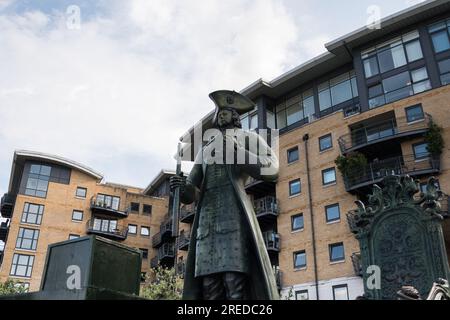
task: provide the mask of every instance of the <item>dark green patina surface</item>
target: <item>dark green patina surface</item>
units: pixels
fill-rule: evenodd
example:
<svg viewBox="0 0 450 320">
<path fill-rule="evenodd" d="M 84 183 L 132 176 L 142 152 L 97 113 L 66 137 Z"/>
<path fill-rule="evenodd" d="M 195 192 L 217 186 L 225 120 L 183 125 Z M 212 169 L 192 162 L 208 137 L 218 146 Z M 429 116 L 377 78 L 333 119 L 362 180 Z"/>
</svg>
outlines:
<svg viewBox="0 0 450 320">
<path fill-rule="evenodd" d="M 434 177 L 429 180 L 426 192 L 418 195 L 418 183 L 408 176 L 402 177 L 391 175 L 384 178 L 383 189 L 375 184 L 367 207 L 361 202 L 357 202 L 359 209 L 348 213 L 348 221 L 351 229 L 360 243 L 362 268 L 364 281 L 365 295 L 367 299 L 397 299 L 397 292 L 404 286 L 411 286 L 416 288 L 422 296 L 427 296 L 435 281 L 440 278 L 448 279 L 449 273 L 449 268 L 441 224 L 443 217 L 440 210 L 439 200 L 443 194 L 436 188 Z M 368 289 L 367 280 L 371 275 L 364 272 L 371 265 L 379 266 L 381 270 L 381 285 L 379 289 Z"/>
</svg>

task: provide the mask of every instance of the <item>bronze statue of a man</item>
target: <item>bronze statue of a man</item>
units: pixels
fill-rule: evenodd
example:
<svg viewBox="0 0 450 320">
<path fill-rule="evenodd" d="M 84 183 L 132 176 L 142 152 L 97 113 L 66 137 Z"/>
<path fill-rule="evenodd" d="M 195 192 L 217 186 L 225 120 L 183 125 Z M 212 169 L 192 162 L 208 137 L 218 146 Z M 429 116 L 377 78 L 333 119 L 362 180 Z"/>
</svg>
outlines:
<svg viewBox="0 0 450 320">
<path fill-rule="evenodd" d="M 279 299 L 274 274 L 252 203 L 245 192 L 244 184 L 249 176 L 259 180 L 276 181 L 278 174 L 278 159 L 264 139 L 254 132 L 243 132 L 239 116 L 255 108 L 253 101 L 234 91 L 217 91 L 210 94 L 210 98 L 215 102 L 216 108 L 213 123 L 218 133 L 212 140 L 220 139 L 223 144 L 222 155 L 217 155 L 218 150 L 212 150 L 211 144 L 206 144 L 197 155 L 195 163 L 187 179 L 177 176 L 171 178 L 171 189 L 180 188 L 180 201 L 187 204 L 199 200 L 192 228 L 190 247 L 187 260 L 183 294 L 184 299 L 224 300 L 263 299 Z M 252 141 L 258 144 L 258 150 L 266 150 L 265 154 L 255 153 L 249 145 Z M 240 153 L 245 156 L 245 161 L 237 161 L 236 155 Z M 229 144 L 233 153 L 233 160 L 231 164 L 229 154 Z M 235 139 L 241 134 L 245 134 L 247 139 Z M 271 168 L 264 172 L 263 168 Z"/>
</svg>

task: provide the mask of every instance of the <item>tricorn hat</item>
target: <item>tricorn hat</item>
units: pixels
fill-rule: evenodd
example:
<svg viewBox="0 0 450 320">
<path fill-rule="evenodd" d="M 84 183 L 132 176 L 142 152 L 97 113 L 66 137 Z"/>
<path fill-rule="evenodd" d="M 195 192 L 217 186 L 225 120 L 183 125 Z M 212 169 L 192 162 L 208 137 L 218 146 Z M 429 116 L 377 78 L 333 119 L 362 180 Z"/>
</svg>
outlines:
<svg viewBox="0 0 450 320">
<path fill-rule="evenodd" d="M 243 114 L 255 108 L 256 106 L 250 99 L 239 93 L 234 91 L 226 90 L 219 90 L 221 91 L 216 91 L 209 94 L 209 96 L 214 102 L 216 106 L 215 115 L 214 113 L 213 122 L 216 122 L 219 111 L 222 109 L 230 108 L 236 110 L 239 115 Z"/>
</svg>

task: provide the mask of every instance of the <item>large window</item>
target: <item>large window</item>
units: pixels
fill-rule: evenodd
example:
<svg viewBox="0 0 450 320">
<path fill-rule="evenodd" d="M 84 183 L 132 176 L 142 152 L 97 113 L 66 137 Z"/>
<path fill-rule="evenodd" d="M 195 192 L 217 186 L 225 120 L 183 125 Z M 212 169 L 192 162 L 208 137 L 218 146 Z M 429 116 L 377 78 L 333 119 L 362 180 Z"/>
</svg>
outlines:
<svg viewBox="0 0 450 320">
<path fill-rule="evenodd" d="M 408 123 L 424 119 L 424 114 L 421 103 L 420 104 L 405 108 L 406 115 L 407 117 L 407 121 Z"/>
<path fill-rule="evenodd" d="M 341 242 L 342 243 L 337 243 L 329 245 L 329 249 L 330 259 L 331 262 L 337 262 L 345 260 L 344 248 L 344 244 Z"/>
<path fill-rule="evenodd" d="M 304 219 L 303 214 L 298 214 L 291 217 L 291 230 L 294 231 L 298 231 L 303 229 L 304 227 Z"/>
<path fill-rule="evenodd" d="M 419 143 L 413 145 L 413 149 L 415 160 L 419 160 L 429 158 L 428 143 Z"/>
<path fill-rule="evenodd" d="M 446 85 L 450 84 L 450 59 L 445 59 L 447 60 L 443 60 L 438 63 L 440 74 L 441 83 L 442 85 Z"/>
<path fill-rule="evenodd" d="M 140 231 L 141 236 L 150 236 L 150 227 L 146 226 L 141 226 L 141 233 Z"/>
<path fill-rule="evenodd" d="M 243 131 L 244 130 L 254 130 L 258 128 L 258 120 L 257 107 L 255 110 L 245 114 L 241 116 L 241 121 Z"/>
<path fill-rule="evenodd" d="M 120 197 L 113 196 L 101 194 L 98 194 L 96 199 L 96 203 L 97 205 L 116 210 L 119 210 L 120 198 Z"/>
<path fill-rule="evenodd" d="M 319 148 L 321 152 L 332 148 L 333 147 L 332 140 L 332 135 L 330 134 L 327 135 L 319 138 Z"/>
<path fill-rule="evenodd" d="M 277 127 L 279 129 L 289 126 L 295 123 L 308 118 L 315 114 L 314 99 L 313 91 L 314 90 L 310 89 L 282 103 L 276 107 L 276 111 Z"/>
<path fill-rule="evenodd" d="M 450 42 L 449 37 L 450 33 L 450 19 L 439 22 L 429 26 L 429 31 L 433 44 L 435 53 L 438 53 L 446 51 L 450 49 Z"/>
<path fill-rule="evenodd" d="M 50 180 L 51 168 L 50 166 L 31 164 L 25 189 L 25 194 L 27 195 L 40 197 L 45 198 L 47 193 L 49 180 Z"/>
<path fill-rule="evenodd" d="M 349 300 L 348 292 L 348 288 L 347 285 L 337 285 L 332 287 L 333 291 L 333 299 L 336 300 Z"/>
<path fill-rule="evenodd" d="M 420 93 L 431 89 L 431 85 L 426 68 L 424 67 L 410 71 L 406 71 L 388 78 L 382 80 L 382 82 L 373 86 L 369 87 L 369 107 L 374 108 L 384 104 L 396 101 L 412 95 Z"/>
<path fill-rule="evenodd" d="M 96 218 L 94 219 L 93 230 L 104 232 L 108 232 L 113 233 L 117 231 L 117 220 L 113 220 Z"/>
<path fill-rule="evenodd" d="M 423 58 L 423 55 L 419 39 L 419 34 L 417 30 L 386 42 L 362 52 L 362 57 L 366 78 L 369 78 L 375 75 L 389 71 L 405 65 L 409 62 L 412 62 Z"/>
<path fill-rule="evenodd" d="M 27 277 L 31 277 L 34 260 L 34 256 L 28 255 L 18 254 L 14 254 L 13 258 L 12 267 L 11 265 L 10 275 L 14 276 Z"/>
<path fill-rule="evenodd" d="M 19 228 L 19 231 L 18 236 L 16 242 L 16 249 L 36 250 L 37 246 L 37 243 L 39 235 L 39 230 L 23 228 Z"/>
<path fill-rule="evenodd" d="M 319 91 L 319 99 L 320 111 L 323 111 L 358 96 L 355 71 L 351 71 L 334 78 L 319 85 L 318 89 Z"/>
<path fill-rule="evenodd" d="M 289 194 L 290 196 L 294 196 L 300 194 L 301 192 L 301 183 L 300 179 L 299 179 L 289 182 Z"/>
<path fill-rule="evenodd" d="M 322 173 L 322 179 L 323 185 L 330 185 L 336 183 L 336 173 L 335 168 L 328 168 L 330 169 L 323 170 Z"/>
<path fill-rule="evenodd" d="M 296 269 L 305 268 L 306 266 L 306 254 L 305 250 L 303 250 L 294 253 L 294 268 Z"/>
<path fill-rule="evenodd" d="M 42 218 L 44 211 L 44 206 L 42 205 L 33 204 L 29 203 L 25 203 L 21 219 L 22 224 L 23 223 L 36 224 L 40 225 L 42 220 Z"/>
<path fill-rule="evenodd" d="M 75 221 L 82 221 L 83 219 L 83 211 L 77 210 L 73 210 L 72 216 L 72 220 Z"/>
<path fill-rule="evenodd" d="M 300 291 L 295 291 L 295 296 L 296 300 L 309 300 L 309 295 L 308 290 L 298 290 Z"/>
<path fill-rule="evenodd" d="M 294 147 L 296 148 L 289 149 L 287 152 L 287 156 L 288 162 L 289 164 L 295 162 L 299 160 L 299 151 L 298 147 Z"/>
<path fill-rule="evenodd" d="M 340 219 L 340 211 L 339 204 L 334 204 L 325 207 L 326 215 L 326 222 L 332 222 L 339 221 Z"/>
</svg>

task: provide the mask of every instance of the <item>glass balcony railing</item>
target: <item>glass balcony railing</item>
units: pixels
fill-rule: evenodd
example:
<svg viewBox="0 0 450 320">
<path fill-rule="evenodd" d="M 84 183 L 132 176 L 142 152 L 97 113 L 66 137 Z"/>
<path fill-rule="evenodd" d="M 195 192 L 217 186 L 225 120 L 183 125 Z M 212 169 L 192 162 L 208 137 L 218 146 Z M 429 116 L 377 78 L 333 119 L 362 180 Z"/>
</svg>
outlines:
<svg viewBox="0 0 450 320">
<path fill-rule="evenodd" d="M 427 157 L 416 161 L 414 155 L 407 155 L 405 156 L 400 156 L 372 162 L 366 166 L 348 173 L 344 176 L 344 180 L 347 192 L 376 183 L 382 180 L 385 175 L 393 173 L 397 175 L 405 175 L 416 176 L 426 174 L 438 173 L 440 170 L 440 158 Z"/>
<path fill-rule="evenodd" d="M 119 203 L 120 202 L 108 201 L 107 199 L 105 200 L 103 195 L 99 196 L 100 195 L 96 195 L 91 198 L 91 202 L 90 206 L 93 213 L 100 213 L 109 215 L 121 218 L 122 217 L 127 217 L 128 215 L 128 210 L 124 211 L 120 210 Z"/>
<path fill-rule="evenodd" d="M 95 219 L 90 219 L 87 223 L 87 234 L 95 234 L 114 240 L 126 240 L 128 232 L 128 228 L 124 226 L 117 225 L 117 221 L 111 220 L 112 221 Z"/>
<path fill-rule="evenodd" d="M 343 154 L 353 151 L 368 145 L 399 137 L 422 133 L 428 130 L 429 124 L 431 120 L 431 116 L 425 113 L 423 120 L 411 122 L 410 123 L 406 117 L 400 117 L 382 121 L 371 123 L 359 128 L 351 130 L 350 133 L 342 136 L 338 139 L 341 150 Z"/>
</svg>

